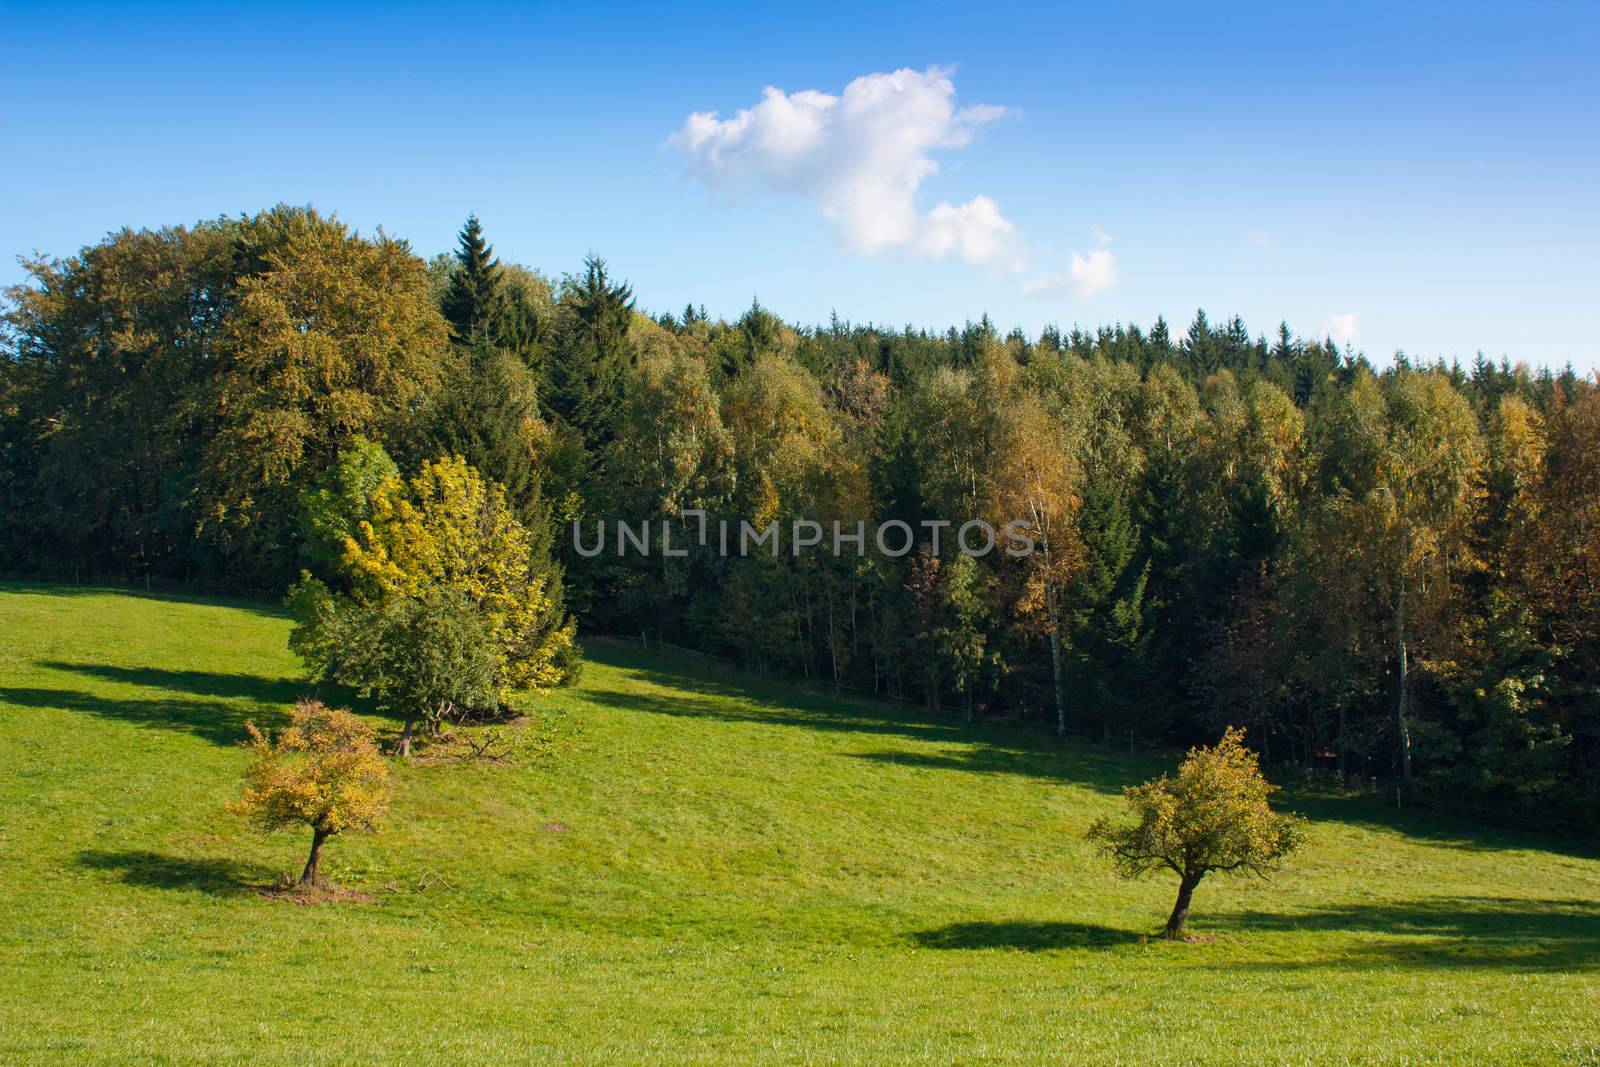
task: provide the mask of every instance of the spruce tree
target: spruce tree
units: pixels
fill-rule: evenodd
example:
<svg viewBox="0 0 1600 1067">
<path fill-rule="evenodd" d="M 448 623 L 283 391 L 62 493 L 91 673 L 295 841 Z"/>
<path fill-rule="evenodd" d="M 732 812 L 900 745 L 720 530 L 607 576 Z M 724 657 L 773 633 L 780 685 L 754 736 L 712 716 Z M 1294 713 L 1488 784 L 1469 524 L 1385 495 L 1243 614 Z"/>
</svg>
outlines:
<svg viewBox="0 0 1600 1067">
<path fill-rule="evenodd" d="M 469 215 L 459 235 L 457 249 L 455 253 L 456 265 L 442 303 L 442 311 L 458 340 L 467 341 L 477 337 L 485 328 L 493 312 L 499 283 L 499 263 L 493 256 L 493 251 L 484 238 L 481 224 L 475 215 Z"/>
<path fill-rule="evenodd" d="M 538 411 L 533 373 L 514 356 L 487 345 L 475 345 L 467 352 L 466 357 L 419 416 L 407 442 L 413 464 L 443 456 L 460 456 L 483 475 L 504 488 L 508 504 L 537 540 L 546 536 L 548 517 L 542 495 L 542 481 L 536 437 Z"/>
<path fill-rule="evenodd" d="M 1221 367 L 1222 361 L 1216 337 L 1210 326 L 1202 308 L 1197 314 L 1181 347 L 1187 359 L 1189 374 L 1192 381 L 1201 382 Z"/>
<path fill-rule="evenodd" d="M 1168 364 L 1172 362 L 1173 350 L 1169 328 L 1164 316 L 1158 316 L 1150 331 L 1146 348 L 1148 354 L 1145 361 L 1140 370 L 1147 373 L 1156 364 Z"/>
<path fill-rule="evenodd" d="M 1068 597 L 1070 604 L 1070 659 L 1076 682 L 1109 738 L 1114 723 L 1118 729 L 1140 728 L 1147 736 L 1164 723 L 1156 712 L 1162 702 L 1152 699 L 1145 670 L 1151 646 L 1145 599 L 1150 563 L 1139 561 L 1141 535 L 1127 487 L 1117 475 L 1103 474 L 1090 479 L 1085 492 L 1079 521 L 1085 559 Z"/>
<path fill-rule="evenodd" d="M 592 451 L 610 441 L 614 418 L 620 395 L 622 372 L 630 361 L 629 331 L 634 305 L 631 285 L 611 282 L 604 261 L 592 255 L 585 260 L 585 274 L 570 283 L 563 300 L 571 312 L 570 328 L 549 360 L 543 399 L 550 414 L 560 423 L 576 431 Z"/>
</svg>

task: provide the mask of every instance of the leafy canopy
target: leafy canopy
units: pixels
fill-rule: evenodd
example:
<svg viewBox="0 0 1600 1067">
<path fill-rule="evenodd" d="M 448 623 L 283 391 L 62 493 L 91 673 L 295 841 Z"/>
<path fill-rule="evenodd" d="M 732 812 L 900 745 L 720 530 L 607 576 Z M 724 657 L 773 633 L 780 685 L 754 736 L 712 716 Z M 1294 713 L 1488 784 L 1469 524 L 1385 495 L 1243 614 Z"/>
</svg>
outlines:
<svg viewBox="0 0 1600 1067">
<path fill-rule="evenodd" d="M 335 464 L 301 494 L 301 522 L 302 552 L 307 558 L 320 564 L 336 566 L 342 557 L 345 542 L 357 533 L 359 523 L 371 518 L 373 500 L 385 484 L 399 478 L 399 468 L 382 447 L 362 436 L 357 436 L 343 447 Z"/>
<path fill-rule="evenodd" d="M 1302 842 L 1302 822 L 1298 817 L 1273 813 L 1267 801 L 1275 789 L 1260 772 L 1256 754 L 1244 745 L 1244 731 L 1230 726 L 1214 748 L 1192 748 L 1175 778 L 1166 777 L 1125 789 L 1126 802 L 1136 822 L 1121 825 L 1102 817 L 1091 826 L 1087 837 L 1100 843 L 1100 852 L 1112 859 L 1118 874 L 1131 879 L 1165 867 L 1191 881 L 1211 871 L 1266 874 Z"/>
<path fill-rule="evenodd" d="M 347 600 L 327 600 L 314 631 L 318 645 L 302 644 L 301 651 L 308 659 L 331 664 L 328 674 L 357 689 L 360 696 L 373 698 L 380 709 L 413 721 L 421 716 L 434 724 L 474 709 L 496 706 L 502 696 L 498 683 L 504 660 L 487 619 L 466 594 L 450 587 L 436 587 L 415 596 L 391 598 L 367 605 Z"/>
<path fill-rule="evenodd" d="M 230 809 L 248 816 L 267 833 L 304 823 L 322 835 L 372 828 L 387 809 L 392 790 L 387 768 L 375 744 L 372 727 L 347 710 L 333 710 L 316 701 L 301 701 L 294 706 L 290 725 L 275 738 L 247 723 L 254 760 L 245 770 L 245 791 Z"/>
<path fill-rule="evenodd" d="M 408 482 L 389 477 L 374 492 L 369 516 L 344 543 L 342 562 L 352 592 L 334 596 L 319 580 L 305 579 L 290 593 L 290 604 L 299 622 L 291 636 L 291 648 L 310 664 L 314 674 L 357 686 L 410 717 L 419 711 L 432 711 L 442 699 L 465 707 L 501 704 L 515 688 L 547 688 L 562 682 L 573 640 L 573 623 L 561 619 L 553 593 L 554 572 L 533 569 L 528 532 L 509 509 L 500 486 L 484 480 L 458 456 L 427 463 Z M 445 657 L 426 671 L 419 657 L 425 649 Z M 486 661 L 491 665 L 489 686 L 481 684 Z M 474 642 L 492 658 L 467 649 Z"/>
</svg>

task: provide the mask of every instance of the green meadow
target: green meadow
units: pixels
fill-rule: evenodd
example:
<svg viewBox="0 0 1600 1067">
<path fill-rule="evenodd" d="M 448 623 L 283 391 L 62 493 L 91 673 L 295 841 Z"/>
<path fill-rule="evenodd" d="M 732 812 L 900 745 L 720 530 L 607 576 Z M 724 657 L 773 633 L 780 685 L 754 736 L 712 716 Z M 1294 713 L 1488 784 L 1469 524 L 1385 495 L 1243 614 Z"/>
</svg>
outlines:
<svg viewBox="0 0 1600 1067">
<path fill-rule="evenodd" d="M 269 604 L 9 583 L 0 595 L 0 1063 L 1250 1063 L 1600 1064 L 1600 858 L 1567 842 L 1493 832 L 1357 797 L 1285 789 L 1278 801 L 1311 819 L 1306 845 L 1272 881 L 1209 879 L 1197 891 L 1190 943 L 1155 939 L 1175 889 L 1166 879 L 1120 883 L 1082 837 L 1092 819 L 1118 809 L 1121 788 L 1175 766 L 1178 755 L 1138 758 L 1017 728 L 929 721 L 915 708 L 844 698 L 596 639 L 577 687 L 523 702 L 527 720 L 504 729 L 512 760 L 394 763 L 396 801 L 380 832 L 333 839 L 324 866 L 355 898 L 307 907 L 261 892 L 303 864 L 308 835 L 261 836 L 224 807 L 238 792 L 245 721 L 275 726 L 306 685 L 285 644 L 289 621 Z"/>
</svg>

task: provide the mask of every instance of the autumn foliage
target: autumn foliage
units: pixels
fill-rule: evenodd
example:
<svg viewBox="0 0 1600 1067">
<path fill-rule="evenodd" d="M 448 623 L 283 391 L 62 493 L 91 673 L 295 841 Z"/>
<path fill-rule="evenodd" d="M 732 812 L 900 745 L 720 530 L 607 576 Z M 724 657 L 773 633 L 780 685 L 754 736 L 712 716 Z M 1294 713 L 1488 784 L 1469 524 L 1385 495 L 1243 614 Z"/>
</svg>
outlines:
<svg viewBox="0 0 1600 1067">
<path fill-rule="evenodd" d="M 574 625 L 560 613 L 553 570 L 534 568 L 530 533 L 508 508 L 501 486 L 485 480 L 460 457 L 424 462 L 412 479 L 384 478 L 374 487 L 353 532 L 343 537 L 339 569 L 347 589 L 337 592 L 308 574 L 290 593 L 289 604 L 298 621 L 289 643 L 317 678 L 348 684 L 406 722 L 400 748 L 408 754 L 414 722 L 503 704 L 516 689 L 546 689 L 562 681 L 573 643 Z"/>
<path fill-rule="evenodd" d="M 1587 834 L 1600 816 L 1600 625 L 1597 614 L 1600 388 L 1575 370 L 1366 356 L 1279 328 L 1254 335 L 1241 319 L 1010 334 L 987 318 L 942 332 L 843 322 L 796 326 L 756 303 L 734 320 L 653 309 L 598 258 L 564 280 L 496 259 L 483 226 L 470 219 L 456 255 L 426 262 L 382 233 L 364 237 L 309 209 L 285 208 L 155 231 L 122 230 L 66 259 L 33 259 L 0 310 L 0 554 L 15 572 L 87 580 L 199 582 L 257 594 L 314 575 L 293 600 L 312 674 L 349 683 L 404 720 L 571 680 L 577 663 L 573 619 L 593 633 L 645 635 L 766 670 L 997 718 L 1049 721 L 1059 733 L 1160 745 L 1244 725 L 1263 762 L 1512 825 Z M 843 530 L 904 522 L 916 535 L 905 552 L 730 553 L 716 533 L 804 520 Z M 571 532 L 614 520 L 672 535 L 673 553 L 581 555 Z M 974 519 L 1027 533 L 1036 550 L 956 563 L 955 533 Z"/>
<path fill-rule="evenodd" d="M 1124 790 L 1134 823 L 1121 825 L 1105 818 L 1095 821 L 1087 834 L 1113 862 L 1118 874 L 1129 879 L 1166 868 L 1180 878 L 1177 900 L 1163 934 L 1168 938 L 1180 938 L 1186 922 L 1193 890 L 1208 872 L 1251 873 L 1264 876 L 1302 842 L 1301 819 L 1272 812 L 1267 801 L 1276 788 L 1261 775 L 1256 754 L 1244 745 L 1244 732 L 1230 726 L 1215 747 L 1191 749 L 1174 779 L 1167 776 Z"/>
<path fill-rule="evenodd" d="M 299 882 L 303 887 L 321 884 L 320 853 L 327 838 L 345 832 L 371 829 L 387 809 L 392 790 L 387 767 L 375 743 L 372 727 L 349 711 L 328 709 L 318 701 L 301 701 L 294 706 L 290 725 L 275 738 L 247 723 L 254 759 L 246 769 L 244 794 L 230 807 L 238 813 L 246 815 L 266 833 L 301 825 L 310 826 L 313 836 L 310 854 Z"/>
</svg>

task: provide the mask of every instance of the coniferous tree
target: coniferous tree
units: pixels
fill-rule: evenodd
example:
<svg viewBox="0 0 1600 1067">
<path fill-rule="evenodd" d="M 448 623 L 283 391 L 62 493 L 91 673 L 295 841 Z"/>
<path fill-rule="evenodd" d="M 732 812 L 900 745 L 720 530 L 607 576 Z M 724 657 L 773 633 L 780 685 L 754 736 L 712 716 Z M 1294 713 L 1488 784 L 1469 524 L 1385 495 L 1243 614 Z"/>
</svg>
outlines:
<svg viewBox="0 0 1600 1067">
<path fill-rule="evenodd" d="M 625 282 L 612 282 L 603 259 L 591 255 L 585 261 L 585 274 L 569 283 L 563 301 L 571 313 L 571 324 L 548 365 L 544 401 L 549 412 L 564 426 L 576 432 L 592 452 L 611 441 L 616 410 L 620 401 L 622 372 L 631 362 L 629 334 L 634 305 L 632 287 Z"/>
<path fill-rule="evenodd" d="M 503 267 L 498 274 L 499 281 L 484 332 L 490 344 L 516 359 L 532 371 L 539 372 L 549 345 L 555 315 L 548 285 L 542 277 L 525 269 Z"/>
<path fill-rule="evenodd" d="M 419 419 L 405 451 L 413 466 L 440 456 L 459 456 L 488 479 L 504 487 L 508 504 L 541 545 L 548 540 L 548 515 L 543 499 L 540 449 L 548 429 L 540 422 L 533 373 L 515 358 L 498 349 L 482 344 L 474 346 Z"/>
<path fill-rule="evenodd" d="M 465 341 L 479 336 L 486 326 L 494 310 L 499 281 L 500 266 L 485 238 L 479 221 L 475 215 L 469 215 L 459 235 L 455 267 L 442 303 L 442 310 L 456 338 Z"/>
<path fill-rule="evenodd" d="M 1222 365 L 1217 339 L 1209 325 L 1207 318 L 1203 310 L 1198 311 L 1181 346 L 1192 381 L 1200 382 Z"/>
<path fill-rule="evenodd" d="M 1148 364 L 1140 369 L 1148 371 L 1150 366 L 1171 362 L 1173 349 L 1168 324 L 1163 316 L 1159 316 L 1150 331 L 1147 348 L 1150 354 Z"/>
<path fill-rule="evenodd" d="M 1140 536 L 1126 488 L 1114 478 L 1103 474 L 1090 479 L 1086 487 L 1080 518 L 1085 563 L 1067 594 L 1071 618 L 1069 642 L 1072 670 L 1078 686 L 1108 737 L 1115 723 L 1120 730 L 1141 727 L 1149 733 L 1159 716 L 1143 714 L 1151 711 L 1143 685 L 1144 664 L 1148 657 L 1150 641 L 1144 600 L 1150 565 L 1139 561 Z"/>
</svg>

